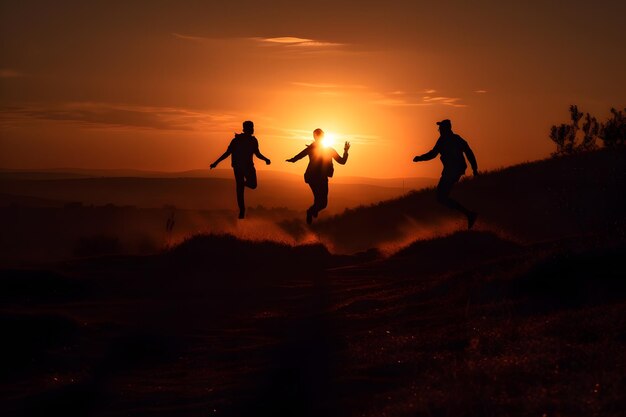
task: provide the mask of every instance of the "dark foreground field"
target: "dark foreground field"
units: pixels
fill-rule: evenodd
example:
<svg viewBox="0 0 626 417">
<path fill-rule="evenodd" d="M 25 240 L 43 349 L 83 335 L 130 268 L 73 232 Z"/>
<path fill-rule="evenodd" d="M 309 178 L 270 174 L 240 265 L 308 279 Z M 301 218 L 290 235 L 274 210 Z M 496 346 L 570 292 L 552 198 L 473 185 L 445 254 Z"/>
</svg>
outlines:
<svg viewBox="0 0 626 417">
<path fill-rule="evenodd" d="M 346 255 L 331 253 L 323 244 L 305 245 L 245 241 L 231 236 L 198 235 L 165 252 L 147 256 L 126 255 L 85 258 L 0 271 L 2 345 L 0 355 L 2 415 L 188 416 L 620 416 L 626 408 L 626 249 L 624 198 L 615 191 L 624 188 L 624 171 L 607 163 L 603 171 L 578 185 L 553 179 L 515 193 L 502 191 L 502 205 L 508 212 L 493 205 L 485 206 L 488 227 L 415 241 L 392 255 L 374 249 Z M 406 239 L 398 232 L 411 214 L 391 215 L 427 193 L 356 210 L 320 223 L 314 229 L 321 237 L 335 236 L 334 246 L 342 246 L 342 238 L 353 229 L 362 246 L 367 235 L 376 242 Z M 460 186 L 460 194 L 483 193 L 496 183 L 498 173 Z M 525 192 L 526 207 L 514 211 L 509 196 Z M 350 223 L 353 218 L 367 219 L 369 234 Z M 589 158 L 596 163 L 616 160 L 599 154 Z M 299 224 L 294 222 L 281 225 L 296 235 Z M 565 159 L 548 166 L 560 170 Z M 528 209 L 532 220 L 519 217 Z M 386 223 L 371 220 L 386 215 Z M 515 177 L 515 170 L 499 174 Z M 555 200 L 545 190 L 556 190 Z M 542 190 L 533 199 L 532 189 Z"/>
<path fill-rule="evenodd" d="M 230 237 L 197 237 L 163 256 L 92 259 L 59 266 L 52 270 L 4 270 L 2 276 L 2 408 L 5 415 L 164 415 L 383 416 L 620 415 L 626 407 L 626 286 L 625 247 L 622 241 L 567 239 L 530 246 L 515 245 L 489 233 L 460 232 L 445 238 L 415 243 L 389 259 L 373 259 L 375 252 L 351 257 L 332 256 L 321 246 L 290 247 L 271 243 L 245 243 Z M 463 255 L 451 260 L 449 250 L 457 250 Z"/>
</svg>

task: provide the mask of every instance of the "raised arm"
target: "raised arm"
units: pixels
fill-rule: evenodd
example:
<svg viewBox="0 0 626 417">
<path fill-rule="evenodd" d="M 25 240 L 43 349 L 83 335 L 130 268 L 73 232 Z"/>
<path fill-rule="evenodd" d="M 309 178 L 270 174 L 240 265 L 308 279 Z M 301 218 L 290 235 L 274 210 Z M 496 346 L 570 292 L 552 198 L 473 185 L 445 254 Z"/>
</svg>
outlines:
<svg viewBox="0 0 626 417">
<path fill-rule="evenodd" d="M 339 164 L 343 165 L 347 162 L 348 158 L 348 151 L 350 147 L 350 142 L 346 141 L 344 147 L 344 149 L 343 156 L 340 157 L 338 153 L 333 149 L 333 157 Z"/>
<path fill-rule="evenodd" d="M 292 162 L 292 163 L 296 162 L 301 159 L 305 156 L 307 156 L 310 150 L 309 145 L 307 145 L 307 147 L 302 151 L 292 158 L 285 160 L 288 162 Z"/>
<path fill-rule="evenodd" d="M 464 147 L 464 152 L 468 160 L 469 161 L 473 171 L 473 175 L 478 175 L 478 171 L 477 162 L 475 156 L 468 143 L 466 141 Z"/>
<path fill-rule="evenodd" d="M 439 140 L 438 140 L 433 149 L 426 153 L 421 155 L 417 156 L 414 157 L 413 162 L 427 161 L 430 160 L 434 159 L 440 152 L 439 147 Z"/>
<path fill-rule="evenodd" d="M 229 146 L 225 153 L 218 158 L 215 162 L 210 165 L 210 169 L 214 169 L 220 162 L 230 156 L 232 152 L 231 150 L 231 146 Z"/>
</svg>

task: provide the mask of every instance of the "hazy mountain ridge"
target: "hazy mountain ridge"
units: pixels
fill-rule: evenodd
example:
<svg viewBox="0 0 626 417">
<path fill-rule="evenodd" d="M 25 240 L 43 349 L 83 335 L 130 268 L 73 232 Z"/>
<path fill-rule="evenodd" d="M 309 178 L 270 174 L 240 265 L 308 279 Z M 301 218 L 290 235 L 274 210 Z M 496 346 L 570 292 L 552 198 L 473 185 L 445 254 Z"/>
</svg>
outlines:
<svg viewBox="0 0 626 417">
<path fill-rule="evenodd" d="M 187 209 L 216 210 L 236 208 L 232 170 L 194 171 L 175 173 L 152 173 L 141 171 L 91 171 L 85 170 L 68 172 L 60 170 L 56 172 L 42 171 L 10 171 L 0 172 L 0 195 L 20 196 L 67 202 L 81 202 L 86 205 L 102 205 L 106 204 L 127 205 L 148 208 L 171 206 Z M 337 212 L 346 208 L 392 198 L 412 189 L 432 185 L 436 180 L 424 178 L 392 179 L 375 179 L 356 177 L 348 177 L 342 180 L 331 179 L 329 212 Z M 259 188 L 246 193 L 248 206 L 281 207 L 303 210 L 310 204 L 311 192 L 300 176 L 276 171 L 259 171 Z M 7 205 L 17 199 L 0 199 L 0 205 Z"/>
<path fill-rule="evenodd" d="M 83 178 L 114 178 L 118 177 L 137 178 L 220 178 L 233 179 L 232 169 L 220 168 L 212 170 L 206 169 L 198 169 L 182 171 L 152 171 L 129 169 L 90 169 L 68 168 L 52 168 L 50 169 L 0 169 L 0 179 L 60 179 Z M 333 183 L 374 185 L 392 187 L 402 187 L 403 181 L 408 188 L 424 183 L 432 183 L 436 178 L 425 177 L 387 178 L 376 178 L 357 176 L 345 176 L 339 175 L 331 180 Z M 258 173 L 267 179 L 302 181 L 303 175 L 284 172 L 271 169 L 259 169 Z"/>
</svg>

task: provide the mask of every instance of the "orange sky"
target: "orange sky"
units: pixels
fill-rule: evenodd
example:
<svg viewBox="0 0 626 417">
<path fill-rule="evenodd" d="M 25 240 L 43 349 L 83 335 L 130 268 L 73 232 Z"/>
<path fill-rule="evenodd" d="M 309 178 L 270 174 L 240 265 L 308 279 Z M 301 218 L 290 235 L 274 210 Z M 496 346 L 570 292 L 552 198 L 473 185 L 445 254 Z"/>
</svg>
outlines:
<svg viewBox="0 0 626 417">
<path fill-rule="evenodd" d="M 413 164 L 411 158 L 430 149 L 437 138 L 436 120 L 452 118 L 454 130 L 470 142 L 483 170 L 548 156 L 553 148 L 547 136 L 549 125 L 566 121 L 569 103 L 605 119 L 611 106 L 626 107 L 626 53 L 622 35 L 626 3 L 618 1 L 506 4 L 500 1 L 459 2 L 375 1 L 337 1 L 304 3 L 289 1 L 261 2 L 257 1 L 199 2 L 146 1 L 142 2 L 1 2 L 0 125 L 0 168 L 127 168 L 171 171 L 204 168 L 221 154 L 244 119 L 254 120 L 262 152 L 274 161 L 271 168 L 302 174 L 304 165 L 283 163 L 310 142 L 312 130 L 319 127 L 353 143 L 349 162 L 337 174 L 376 177 L 437 176 L 441 169 L 437 162 Z"/>
</svg>

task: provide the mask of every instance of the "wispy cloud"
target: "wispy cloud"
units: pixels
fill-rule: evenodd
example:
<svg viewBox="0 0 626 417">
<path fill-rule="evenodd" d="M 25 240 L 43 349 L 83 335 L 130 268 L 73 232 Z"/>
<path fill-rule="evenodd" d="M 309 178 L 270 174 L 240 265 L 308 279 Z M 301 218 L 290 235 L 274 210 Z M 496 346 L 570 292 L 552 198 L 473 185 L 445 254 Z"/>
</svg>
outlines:
<svg viewBox="0 0 626 417">
<path fill-rule="evenodd" d="M 273 38 L 258 38 L 262 41 L 273 43 L 286 44 L 304 44 L 312 42 L 314 42 L 314 40 L 310 39 L 294 37 L 275 37 Z"/>
<path fill-rule="evenodd" d="M 182 108 L 139 106 L 106 103 L 80 102 L 78 103 L 64 103 L 52 106 L 7 107 L 0 109 L 0 119 L 4 125 L 12 123 L 17 123 L 35 119 L 44 120 L 76 123 L 85 126 L 164 130 L 223 130 L 235 121 L 235 116 L 227 114 L 212 113 L 196 111 Z"/>
<path fill-rule="evenodd" d="M 487 90 L 483 90 L 482 89 L 478 90 L 475 90 L 474 92 L 479 94 L 483 94 L 487 93 Z"/>
<path fill-rule="evenodd" d="M 318 94 L 333 96 L 346 94 L 346 90 L 361 90 L 360 94 L 374 104 L 385 106 L 406 107 L 412 107 L 442 105 L 456 107 L 468 107 L 462 101 L 461 97 L 436 96 L 426 95 L 421 91 L 417 93 L 404 90 L 395 90 L 383 93 L 374 91 L 363 85 L 353 84 L 324 83 L 310 82 L 292 82 L 291 85 L 319 90 Z M 437 90 L 429 89 L 424 91 L 433 93 Z"/>
<path fill-rule="evenodd" d="M 233 37 L 229 38 L 207 37 L 179 33 L 173 32 L 172 34 L 175 38 L 187 41 L 196 42 L 202 42 L 247 41 L 262 46 L 270 46 L 290 48 L 297 47 L 316 49 L 323 49 L 339 47 L 346 45 L 342 43 L 315 39 L 295 37 L 294 36 L 272 37 Z"/>
<path fill-rule="evenodd" d="M 331 47 L 342 46 L 345 44 L 334 42 L 324 41 L 312 39 L 303 38 L 287 36 L 285 37 L 252 38 L 264 43 L 287 46 L 310 47 Z"/>
<path fill-rule="evenodd" d="M 386 106 L 424 106 L 443 105 L 455 107 L 467 107 L 467 105 L 461 102 L 462 99 L 458 97 L 435 96 L 415 94 L 411 94 L 402 90 L 396 90 L 383 94 L 379 94 L 373 101 L 374 104 L 378 104 Z M 430 89 L 424 91 L 435 92 L 435 90 Z"/>
<path fill-rule="evenodd" d="M 459 103 L 462 98 L 455 97 L 435 96 L 437 97 L 425 96 L 422 99 L 424 103 L 434 103 L 451 106 L 458 107 L 466 107 L 467 105 Z"/>
<path fill-rule="evenodd" d="M 211 40 L 212 38 L 197 36 L 188 35 L 184 34 L 176 33 L 175 32 L 171 34 L 176 38 L 183 40 L 198 42 L 202 42 Z"/>
</svg>

